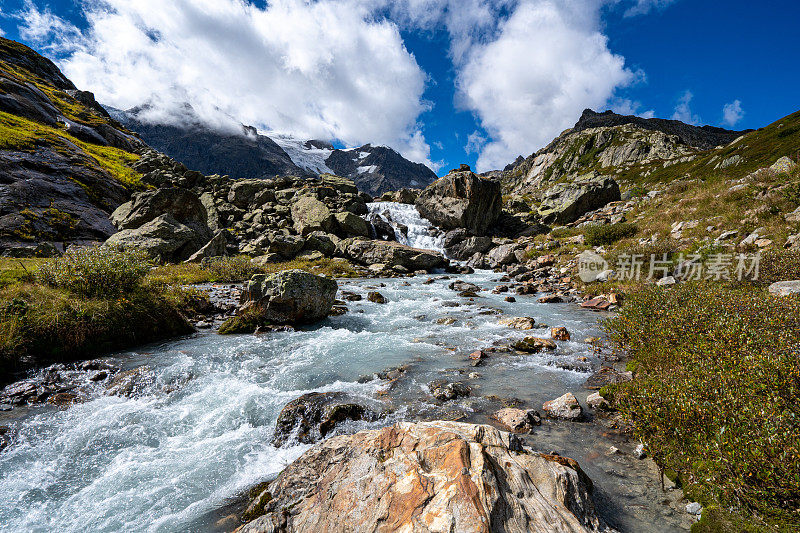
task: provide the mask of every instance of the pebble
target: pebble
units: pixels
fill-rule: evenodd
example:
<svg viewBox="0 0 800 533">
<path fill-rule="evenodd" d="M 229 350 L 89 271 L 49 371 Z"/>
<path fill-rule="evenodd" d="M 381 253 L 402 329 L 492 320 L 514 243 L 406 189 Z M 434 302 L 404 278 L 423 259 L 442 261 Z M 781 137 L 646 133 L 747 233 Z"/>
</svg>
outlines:
<svg viewBox="0 0 800 533">
<path fill-rule="evenodd" d="M 634 450 L 634 454 L 637 459 L 643 459 L 647 457 L 647 455 L 644 444 L 639 443 Z"/>
<path fill-rule="evenodd" d="M 699 515 L 702 513 L 702 509 L 703 509 L 701 504 L 697 502 L 692 502 L 688 504 L 687 504 L 685 509 L 687 513 L 694 515 Z"/>
</svg>

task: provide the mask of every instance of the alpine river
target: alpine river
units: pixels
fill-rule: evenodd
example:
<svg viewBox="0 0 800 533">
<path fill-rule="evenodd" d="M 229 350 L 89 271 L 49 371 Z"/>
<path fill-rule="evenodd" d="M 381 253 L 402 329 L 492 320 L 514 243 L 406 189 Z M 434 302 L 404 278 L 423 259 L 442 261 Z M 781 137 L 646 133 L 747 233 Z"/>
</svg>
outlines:
<svg viewBox="0 0 800 533">
<path fill-rule="evenodd" d="M 284 404 L 310 391 L 346 391 L 388 415 L 379 422 L 344 425 L 339 432 L 382 426 L 401 419 L 451 418 L 486 424 L 502 398 L 515 398 L 540 411 L 542 403 L 572 390 L 585 406 L 584 381 L 601 363 L 584 338 L 599 335 L 598 315 L 573 304 L 539 304 L 533 296 L 517 296 L 517 303 L 507 303 L 502 294 L 491 294 L 500 274 L 482 271 L 466 276 L 429 276 L 380 280 L 339 280 L 340 289 L 362 294 L 378 289 L 389 301 L 382 305 L 363 300 L 348 303 L 349 312 L 300 331 L 252 335 L 222 336 L 206 332 L 113 355 L 106 361 L 125 370 L 147 365 L 150 382 L 133 397 L 108 396 L 102 383 L 89 383 L 88 401 L 66 408 L 35 406 L 0 414 L 0 424 L 12 427 L 13 443 L 0 457 L 0 532 L 122 532 L 228 531 L 237 525 L 229 519 L 247 488 L 274 476 L 309 446 L 296 444 L 277 449 L 270 444 L 276 418 Z M 636 444 L 607 434 L 600 424 L 546 421 L 525 439 L 535 449 L 575 457 L 595 483 L 595 498 L 603 518 L 622 531 L 678 531 L 687 528 L 687 518 L 661 489 L 653 463 L 634 459 L 630 452 Z M 467 357 L 474 350 L 501 345 L 530 334 L 546 335 L 546 330 L 519 331 L 497 324 L 501 315 L 535 317 L 537 324 L 567 327 L 573 341 L 560 343 L 555 353 L 531 355 L 492 354 L 484 367 L 470 368 Z M 439 244 L 411 206 L 373 204 L 372 212 L 386 212 L 392 223 L 409 228 L 401 237 L 414 245 L 435 248 Z M 441 378 L 468 383 L 473 395 L 439 405 L 429 395 L 426 384 Z M 462 298 L 447 286 L 458 278 L 486 289 L 475 299 Z M 393 385 L 376 377 L 378 372 L 407 365 L 405 374 Z M 624 453 L 608 452 L 613 445 Z"/>
</svg>

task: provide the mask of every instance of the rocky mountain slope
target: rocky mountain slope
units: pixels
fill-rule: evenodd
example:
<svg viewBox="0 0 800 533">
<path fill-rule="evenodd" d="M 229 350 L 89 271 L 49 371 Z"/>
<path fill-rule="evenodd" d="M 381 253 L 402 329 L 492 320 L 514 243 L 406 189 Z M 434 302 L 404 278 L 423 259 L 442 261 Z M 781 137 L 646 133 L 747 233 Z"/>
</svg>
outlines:
<svg viewBox="0 0 800 533">
<path fill-rule="evenodd" d="M 182 125 L 155 123 L 146 118 L 146 108 L 123 111 L 112 110 L 113 115 L 132 130 L 137 132 L 150 146 L 189 166 L 206 174 L 224 174 L 236 179 L 271 178 L 278 176 L 291 176 L 306 177 L 330 173 L 351 179 L 363 191 L 373 195 L 408 187 L 417 188 L 424 187 L 436 179 L 435 173 L 424 165 L 411 162 L 389 147 L 366 145 L 351 149 L 337 149 L 326 141 L 298 139 L 290 136 L 272 134 L 268 135 L 260 134 L 253 127 L 235 126 L 228 131 L 210 129 L 197 118 L 188 105 Z"/>
<path fill-rule="evenodd" d="M 51 62 L 24 45 L 0 37 L 0 249 L 5 253 L 27 253 L 38 248 L 47 254 L 48 242 L 74 242 L 103 240 L 116 231 L 107 215 L 127 199 L 134 190 L 141 189 L 140 175 L 129 166 L 138 159 L 137 151 L 143 147 L 142 142 L 110 117 L 89 92 L 79 91 Z"/>
<path fill-rule="evenodd" d="M 518 159 L 501 173 L 506 190 L 520 194 L 530 194 L 562 180 L 567 180 L 594 171 L 609 175 L 632 173 L 645 176 L 652 172 L 654 167 L 667 167 L 691 161 L 711 149 L 728 144 L 747 132 L 736 132 L 708 126 L 698 127 L 672 120 L 654 119 L 618 115 L 609 111 L 601 114 L 587 109 L 574 127 L 564 132 L 546 147 L 522 160 Z"/>
</svg>

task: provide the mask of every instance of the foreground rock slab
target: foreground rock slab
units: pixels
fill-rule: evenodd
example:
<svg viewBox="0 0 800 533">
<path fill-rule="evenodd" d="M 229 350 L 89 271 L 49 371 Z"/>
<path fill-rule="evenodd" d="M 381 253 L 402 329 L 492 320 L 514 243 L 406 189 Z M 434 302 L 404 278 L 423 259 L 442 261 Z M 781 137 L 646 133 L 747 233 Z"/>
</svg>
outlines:
<svg viewBox="0 0 800 533">
<path fill-rule="evenodd" d="M 596 514 L 591 496 L 591 482 L 575 462 L 565 458 L 545 456 L 524 448 L 517 437 L 489 426 L 443 422 L 403 423 L 377 430 L 363 431 L 354 435 L 334 437 L 316 445 L 288 467 L 252 501 L 245 515 L 254 519 L 238 529 L 238 533 L 365 531 L 443 532 L 534 532 L 549 533 L 610 531 Z"/>
</svg>

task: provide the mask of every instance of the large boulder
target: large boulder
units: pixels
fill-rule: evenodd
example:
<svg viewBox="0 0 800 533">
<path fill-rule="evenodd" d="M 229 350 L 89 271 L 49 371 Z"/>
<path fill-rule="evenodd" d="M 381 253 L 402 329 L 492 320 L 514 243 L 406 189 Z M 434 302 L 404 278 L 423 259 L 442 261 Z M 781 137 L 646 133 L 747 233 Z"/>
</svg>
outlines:
<svg viewBox="0 0 800 533">
<path fill-rule="evenodd" d="M 283 445 L 293 436 L 301 443 L 309 444 L 319 441 L 332 431 L 339 424 L 348 420 L 354 421 L 373 418 L 373 413 L 343 392 L 336 392 L 318 393 L 314 392 L 303 395 L 285 405 L 278 417 L 272 443 L 278 447 Z"/>
<path fill-rule="evenodd" d="M 334 233 L 337 225 L 336 220 L 328 207 L 322 201 L 310 196 L 301 196 L 298 200 L 293 203 L 291 207 L 291 213 L 295 230 L 303 236 L 315 231 L 324 231 L 330 233 Z"/>
<path fill-rule="evenodd" d="M 301 270 L 287 270 L 270 275 L 256 275 L 251 278 L 241 296 L 241 306 L 236 316 L 225 322 L 220 329 L 221 334 L 253 332 L 258 326 L 286 324 L 297 325 L 313 323 L 323 319 L 330 313 L 338 288 L 336 280 L 308 273 Z"/>
<path fill-rule="evenodd" d="M 171 214 L 164 214 L 135 229 L 125 229 L 113 235 L 106 241 L 106 245 L 126 249 L 136 249 L 143 250 L 152 258 L 168 262 L 178 262 L 186 260 L 205 245 L 204 236 L 198 235 L 194 229 L 177 221 Z"/>
<path fill-rule="evenodd" d="M 485 425 L 439 421 L 423 423 L 401 423 L 381 429 L 334 437 L 317 444 L 290 465 L 275 479 L 256 493 L 245 514 L 246 524 L 239 529 L 239 533 L 288 532 L 371 531 L 443 532 L 447 531 L 571 533 L 609 531 L 595 510 L 591 495 L 591 482 L 573 459 L 536 453 L 524 446 L 518 437 Z"/>
<path fill-rule="evenodd" d="M 579 177 L 573 181 L 556 184 L 545 191 L 542 196 L 542 201 L 539 208 L 539 214 L 545 223 L 567 224 L 576 220 L 586 213 L 603 207 L 609 203 L 621 199 L 620 189 L 616 181 L 611 176 L 604 176 L 593 172 Z"/>
<path fill-rule="evenodd" d="M 483 254 L 492 248 L 493 244 L 491 237 L 481 236 L 472 236 L 466 229 L 460 229 L 452 230 L 446 234 L 443 241 L 443 245 L 445 252 L 449 258 L 461 261 L 465 261 L 471 258 L 477 253 Z"/>
<path fill-rule="evenodd" d="M 207 227 L 207 216 L 206 209 L 199 197 L 189 190 L 175 187 L 153 190 L 135 194 L 132 200 L 118 207 L 111 215 L 111 220 L 115 226 L 121 230 L 138 228 L 164 214 L 169 214 L 177 221 L 190 226 Z"/>
<path fill-rule="evenodd" d="M 230 203 L 240 208 L 246 208 L 251 204 L 262 204 L 266 201 L 274 201 L 274 195 L 269 192 L 262 194 L 274 187 L 274 183 L 270 180 L 256 179 L 247 179 L 243 180 L 237 180 L 232 183 L 227 198 Z M 255 202 L 257 196 L 262 202 Z"/>
<path fill-rule="evenodd" d="M 485 235 L 500 216 L 502 202 L 500 181 L 482 178 L 467 170 L 455 171 L 436 181 L 420 193 L 415 204 L 421 216 L 429 220 L 435 225 L 445 230 L 463 228 L 474 235 Z"/>
<path fill-rule="evenodd" d="M 365 219 L 348 211 L 347 211 L 334 214 L 341 235 L 346 236 L 357 236 L 370 237 L 370 229 L 369 225 Z"/>
<path fill-rule="evenodd" d="M 396 242 L 372 240 L 355 238 L 343 240 L 339 245 L 339 250 L 346 258 L 363 265 L 384 264 L 390 267 L 402 266 L 411 271 L 422 270 L 429 270 L 445 267 L 449 263 L 440 253 L 432 251 L 413 248 Z"/>
</svg>

